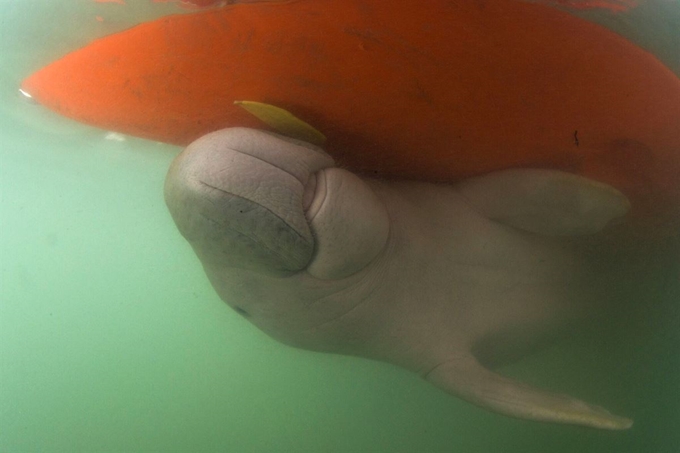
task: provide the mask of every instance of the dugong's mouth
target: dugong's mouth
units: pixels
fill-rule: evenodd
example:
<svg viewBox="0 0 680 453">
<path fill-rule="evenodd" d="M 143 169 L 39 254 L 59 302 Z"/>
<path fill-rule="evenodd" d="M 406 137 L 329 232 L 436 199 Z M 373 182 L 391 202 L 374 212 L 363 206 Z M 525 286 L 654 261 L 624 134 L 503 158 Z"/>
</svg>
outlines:
<svg viewBox="0 0 680 453">
<path fill-rule="evenodd" d="M 313 222 L 325 200 L 327 195 L 327 189 L 325 173 L 321 171 L 311 175 L 304 189 L 303 198 L 303 210 L 309 222 Z"/>
</svg>

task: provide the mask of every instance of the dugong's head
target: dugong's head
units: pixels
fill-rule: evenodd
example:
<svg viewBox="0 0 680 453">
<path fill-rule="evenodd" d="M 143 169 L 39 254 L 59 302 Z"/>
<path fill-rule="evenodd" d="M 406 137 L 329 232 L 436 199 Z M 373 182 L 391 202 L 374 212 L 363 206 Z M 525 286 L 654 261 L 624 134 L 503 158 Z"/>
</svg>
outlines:
<svg viewBox="0 0 680 453">
<path fill-rule="evenodd" d="M 173 162 L 165 182 L 165 200 L 180 231 L 193 247 L 207 271 L 219 269 L 245 270 L 270 276 L 285 277 L 303 271 L 319 279 L 340 279 L 359 271 L 371 261 L 385 245 L 389 229 L 387 212 L 372 190 L 359 178 L 348 172 L 335 167 L 333 159 L 321 149 L 307 143 L 264 132 L 241 128 L 231 128 L 208 134 L 189 145 Z"/>
</svg>

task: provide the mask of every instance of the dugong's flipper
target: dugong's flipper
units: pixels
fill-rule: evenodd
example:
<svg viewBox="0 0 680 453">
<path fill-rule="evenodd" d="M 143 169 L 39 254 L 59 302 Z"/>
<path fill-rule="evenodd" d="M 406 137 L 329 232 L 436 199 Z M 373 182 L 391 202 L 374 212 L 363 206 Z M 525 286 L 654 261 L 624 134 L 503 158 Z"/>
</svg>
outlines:
<svg viewBox="0 0 680 453">
<path fill-rule="evenodd" d="M 558 171 L 531 169 L 514 169 L 495 172 L 484 176 L 465 180 L 459 186 L 459 190 L 475 209 L 490 219 L 531 232 L 548 235 L 567 236 L 597 233 L 610 224 L 624 217 L 630 209 L 630 203 L 622 193 L 610 186 L 576 175 Z"/>
<path fill-rule="evenodd" d="M 493 173 L 464 181 L 457 186 L 471 206 L 490 219 L 531 232 L 553 236 L 568 236 L 598 233 L 610 224 L 621 220 L 630 211 L 630 203 L 622 193 L 610 186 L 579 176 L 558 171 L 530 169 L 513 169 Z M 569 396 L 546 392 L 496 374 L 485 368 L 471 355 L 466 355 L 441 364 L 427 374 L 427 379 L 439 387 L 475 404 L 515 417 L 545 421 L 583 425 L 606 429 L 628 429 L 633 423 L 630 419 L 613 415 L 603 408 L 585 403 Z"/>
<path fill-rule="evenodd" d="M 611 429 L 626 429 L 632 422 L 575 399 L 539 390 L 496 374 L 482 366 L 473 354 L 476 345 L 500 332 L 509 331 L 514 340 L 532 328 L 559 323 L 573 314 L 571 300 L 582 263 L 561 240 L 545 236 L 593 234 L 627 213 L 628 201 L 615 189 L 577 176 L 546 170 L 506 170 L 466 181 L 456 185 L 363 179 L 337 166 L 322 149 L 299 141 L 249 129 L 237 128 L 213 132 L 191 144 L 172 164 L 165 183 L 165 200 L 180 231 L 195 249 L 213 286 L 224 300 L 269 335 L 285 343 L 305 349 L 362 356 L 393 363 L 420 374 L 443 390 L 480 406 L 514 417 Z"/>
<path fill-rule="evenodd" d="M 442 389 L 474 404 L 512 417 L 541 421 L 580 425 L 603 429 L 620 430 L 630 428 L 633 423 L 630 419 L 614 415 L 603 408 L 589 404 L 566 395 L 547 392 L 497 374 L 485 368 L 472 356 L 467 355 L 439 365 L 426 375 L 427 380 Z"/>
</svg>

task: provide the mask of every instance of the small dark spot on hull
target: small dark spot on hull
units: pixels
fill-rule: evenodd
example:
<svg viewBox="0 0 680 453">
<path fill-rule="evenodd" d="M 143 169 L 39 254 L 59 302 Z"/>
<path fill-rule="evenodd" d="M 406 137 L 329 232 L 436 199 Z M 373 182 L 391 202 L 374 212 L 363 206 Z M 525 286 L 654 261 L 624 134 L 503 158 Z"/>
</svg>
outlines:
<svg viewBox="0 0 680 453">
<path fill-rule="evenodd" d="M 240 307 L 236 306 L 234 308 L 236 312 L 245 317 L 249 317 L 250 315 L 247 311 Z"/>
</svg>

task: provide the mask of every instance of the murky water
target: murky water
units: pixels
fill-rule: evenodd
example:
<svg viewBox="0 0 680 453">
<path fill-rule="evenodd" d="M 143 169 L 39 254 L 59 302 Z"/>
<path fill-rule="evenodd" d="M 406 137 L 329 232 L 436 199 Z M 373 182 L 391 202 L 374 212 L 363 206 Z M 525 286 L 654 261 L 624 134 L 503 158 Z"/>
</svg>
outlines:
<svg viewBox="0 0 680 453">
<path fill-rule="evenodd" d="M 271 340 L 225 306 L 214 293 L 188 245 L 180 238 L 163 202 L 162 185 L 169 163 L 181 149 L 133 138 L 118 142 L 105 132 L 67 120 L 26 102 L 17 93 L 18 84 L 28 73 L 93 39 L 177 10 L 175 5 L 128 0 L 128 4 L 39 0 L 24 2 L 7 0 L 0 11 L 0 452 L 187 451 L 292 452 L 590 452 L 671 453 L 680 451 L 680 268 L 678 259 L 651 258 L 652 277 L 636 276 L 641 282 L 624 303 L 620 315 L 603 324 L 583 327 L 561 342 L 504 369 L 504 373 L 553 390 L 570 393 L 636 419 L 630 431 L 610 432 L 521 421 L 492 414 L 445 395 L 407 372 L 382 363 L 294 350 Z M 578 13 L 603 23 L 650 50 L 680 75 L 680 1 L 658 0 L 622 16 L 584 9 Z"/>
</svg>

